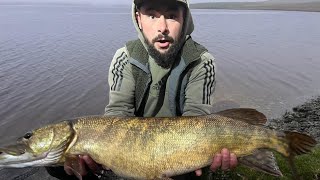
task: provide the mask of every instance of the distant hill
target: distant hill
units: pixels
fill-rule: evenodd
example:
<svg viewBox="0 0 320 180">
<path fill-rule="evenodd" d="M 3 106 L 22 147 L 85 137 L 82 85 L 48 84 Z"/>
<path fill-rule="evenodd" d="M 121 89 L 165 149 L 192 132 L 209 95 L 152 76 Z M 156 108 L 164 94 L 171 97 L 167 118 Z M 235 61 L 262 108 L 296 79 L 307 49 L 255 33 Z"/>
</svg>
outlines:
<svg viewBox="0 0 320 180">
<path fill-rule="evenodd" d="M 316 2 L 320 2 L 320 0 L 268 0 L 268 2 L 273 3 L 305 3 Z"/>
<path fill-rule="evenodd" d="M 320 0 L 268 0 L 270 1 L 256 2 L 227 2 L 205 3 L 201 3 L 191 4 L 190 7 L 196 9 L 228 9 L 249 10 L 275 10 L 296 11 L 309 11 L 320 12 Z"/>
</svg>

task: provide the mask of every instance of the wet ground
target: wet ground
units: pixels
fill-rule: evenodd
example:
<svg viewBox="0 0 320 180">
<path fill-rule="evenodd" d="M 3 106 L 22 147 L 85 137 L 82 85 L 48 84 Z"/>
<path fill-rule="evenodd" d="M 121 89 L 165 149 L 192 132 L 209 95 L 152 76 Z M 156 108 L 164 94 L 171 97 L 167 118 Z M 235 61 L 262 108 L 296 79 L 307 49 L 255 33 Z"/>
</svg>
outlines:
<svg viewBox="0 0 320 180">
<path fill-rule="evenodd" d="M 320 96 L 306 102 L 303 104 L 295 107 L 290 111 L 286 112 L 281 118 L 275 119 L 270 120 L 267 125 L 273 128 L 285 130 L 296 131 L 305 133 L 310 135 L 315 138 L 320 143 Z M 50 176 L 47 172 L 45 168 L 41 167 L 35 168 L 13 169 L 0 169 L 0 179 L 13 180 L 56 180 L 56 178 Z M 100 179 L 119 179 L 111 175 Z"/>
</svg>

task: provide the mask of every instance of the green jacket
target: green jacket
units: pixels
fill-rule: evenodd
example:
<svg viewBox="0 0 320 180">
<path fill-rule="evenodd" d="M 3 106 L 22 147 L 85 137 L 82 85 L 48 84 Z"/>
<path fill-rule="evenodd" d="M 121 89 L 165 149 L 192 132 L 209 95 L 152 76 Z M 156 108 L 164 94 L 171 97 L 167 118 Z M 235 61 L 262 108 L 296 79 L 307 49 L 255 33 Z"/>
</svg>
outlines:
<svg viewBox="0 0 320 180">
<path fill-rule="evenodd" d="M 189 116 L 210 114 L 212 106 L 215 86 L 215 62 L 213 57 L 204 47 L 193 41 L 190 35 L 194 28 L 191 15 L 189 8 L 189 4 L 185 1 L 180 2 L 185 3 L 187 12 L 185 19 L 185 42 L 179 56 L 176 58 L 175 63 L 170 69 L 165 69 L 155 63 L 154 59 L 148 55 L 147 49 L 144 43 L 144 38 L 138 26 L 135 18 L 136 8 L 134 2 L 132 5 L 132 17 L 134 25 L 138 33 L 139 40 L 131 41 L 126 44 L 126 46 L 117 50 L 110 65 L 108 78 L 109 88 L 109 103 L 105 109 L 105 115 L 128 116 L 137 116 L 152 117 L 157 116 L 162 117 L 181 116 L 179 115 Z"/>
<path fill-rule="evenodd" d="M 175 65 L 170 69 L 164 69 L 153 62 L 152 58 L 149 57 L 140 40 L 130 41 L 125 47 L 118 50 L 115 55 L 111 63 L 109 73 L 109 103 L 106 107 L 105 111 L 105 115 L 129 116 L 143 116 L 148 117 L 159 116 L 163 117 L 185 115 L 201 115 L 210 113 L 213 100 L 213 94 L 215 86 L 215 69 L 214 58 L 208 53 L 206 49 L 189 38 L 183 47 L 180 59 L 177 59 Z"/>
</svg>

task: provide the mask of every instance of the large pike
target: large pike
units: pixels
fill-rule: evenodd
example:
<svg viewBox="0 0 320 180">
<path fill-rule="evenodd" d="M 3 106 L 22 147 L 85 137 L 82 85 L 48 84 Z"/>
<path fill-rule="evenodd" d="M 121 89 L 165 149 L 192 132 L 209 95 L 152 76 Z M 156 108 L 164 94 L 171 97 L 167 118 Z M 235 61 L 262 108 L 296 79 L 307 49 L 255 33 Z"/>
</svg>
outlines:
<svg viewBox="0 0 320 180">
<path fill-rule="evenodd" d="M 109 168 L 119 176 L 135 179 L 160 179 L 182 174 L 210 165 L 214 155 L 223 148 L 227 148 L 232 152 L 236 154 L 240 162 L 254 168 L 277 176 L 282 175 L 271 153 L 264 149 L 274 149 L 286 157 L 290 157 L 309 152 L 316 143 L 314 139 L 306 135 L 295 132 L 282 132 L 266 128 L 262 124 L 267 120 L 264 115 L 252 109 L 239 108 L 227 110 L 206 116 L 163 118 L 114 117 L 100 116 L 84 117 L 45 126 L 28 133 L 13 145 L 0 148 L 0 167 L 54 166 L 61 165 L 66 161 L 72 161 L 77 155 L 88 154 L 98 163 Z"/>
</svg>

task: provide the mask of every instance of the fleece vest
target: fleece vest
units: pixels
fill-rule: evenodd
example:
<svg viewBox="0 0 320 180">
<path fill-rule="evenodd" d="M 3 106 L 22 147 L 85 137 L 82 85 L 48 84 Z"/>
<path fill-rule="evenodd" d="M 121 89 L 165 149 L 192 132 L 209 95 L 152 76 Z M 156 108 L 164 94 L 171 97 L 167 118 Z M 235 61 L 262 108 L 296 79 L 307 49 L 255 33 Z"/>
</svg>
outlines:
<svg viewBox="0 0 320 180">
<path fill-rule="evenodd" d="M 183 107 L 185 100 L 184 96 L 185 94 L 185 88 L 187 84 L 190 75 L 193 68 L 200 63 L 202 54 L 208 51 L 206 48 L 192 40 L 191 36 L 185 42 L 179 54 L 179 59 L 172 68 L 169 80 L 169 98 L 170 110 L 174 116 L 180 116 L 183 112 Z M 147 51 L 140 40 L 139 39 L 130 41 L 125 45 L 129 54 L 129 62 L 133 65 L 132 70 L 133 76 L 135 80 L 135 116 L 143 116 L 143 112 L 145 108 L 145 103 L 148 97 L 150 86 L 152 80 L 150 71 L 148 63 L 149 55 Z"/>
</svg>

